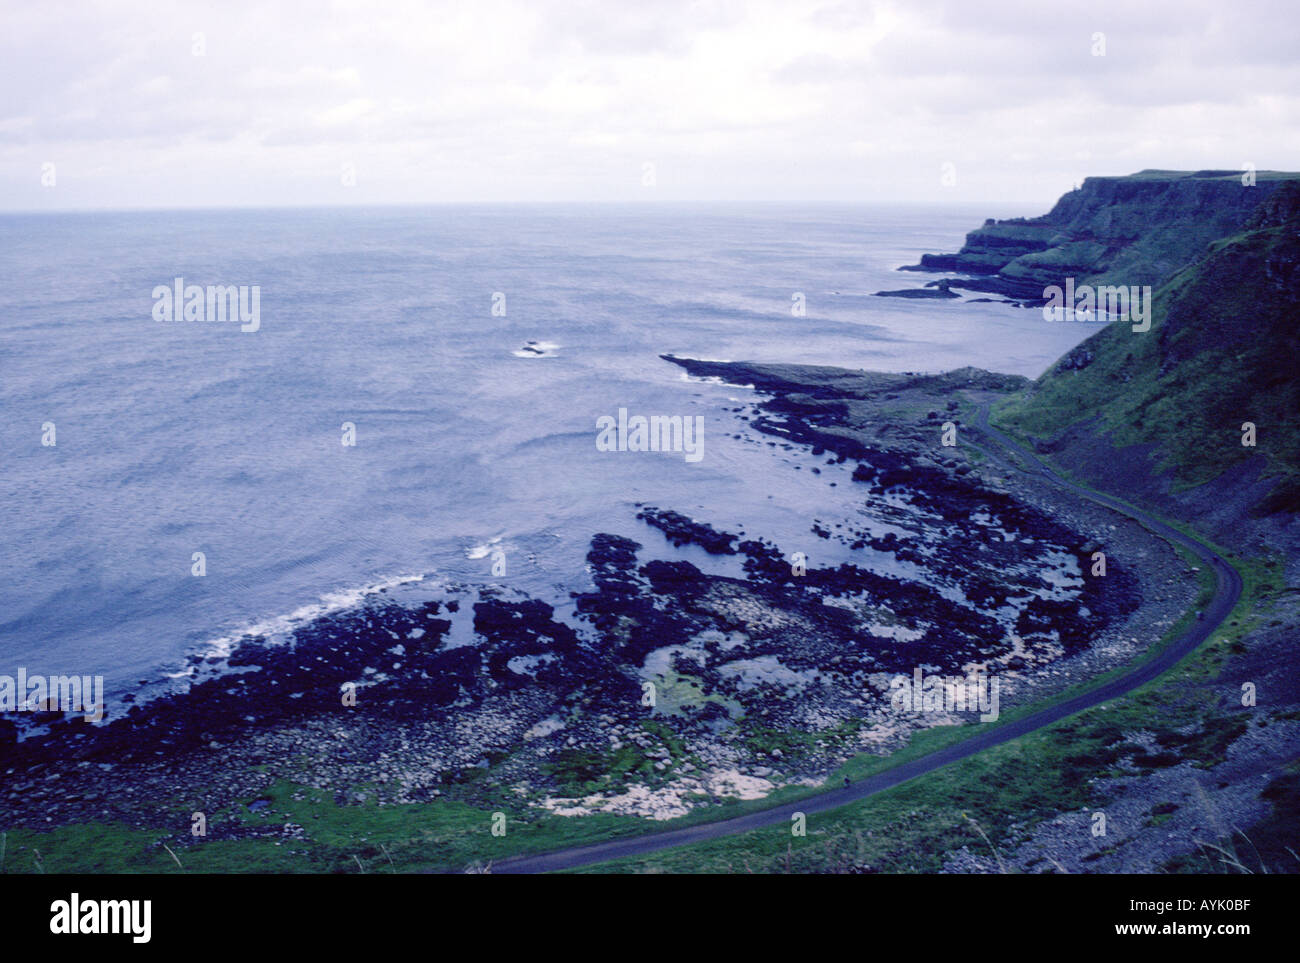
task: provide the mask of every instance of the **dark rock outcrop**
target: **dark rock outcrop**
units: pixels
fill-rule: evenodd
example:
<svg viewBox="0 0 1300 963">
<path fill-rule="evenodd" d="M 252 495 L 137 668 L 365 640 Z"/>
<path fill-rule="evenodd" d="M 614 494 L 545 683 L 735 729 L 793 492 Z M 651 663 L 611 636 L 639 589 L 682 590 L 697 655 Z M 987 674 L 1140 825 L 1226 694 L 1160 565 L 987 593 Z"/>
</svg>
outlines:
<svg viewBox="0 0 1300 963">
<path fill-rule="evenodd" d="M 917 289 L 905 289 L 890 291 L 881 291 L 875 292 L 875 296 L 884 297 L 892 297 L 912 299 L 953 299 L 961 297 L 958 293 L 950 289 L 950 283 L 949 279 L 943 279 L 936 284 Z"/>
</svg>

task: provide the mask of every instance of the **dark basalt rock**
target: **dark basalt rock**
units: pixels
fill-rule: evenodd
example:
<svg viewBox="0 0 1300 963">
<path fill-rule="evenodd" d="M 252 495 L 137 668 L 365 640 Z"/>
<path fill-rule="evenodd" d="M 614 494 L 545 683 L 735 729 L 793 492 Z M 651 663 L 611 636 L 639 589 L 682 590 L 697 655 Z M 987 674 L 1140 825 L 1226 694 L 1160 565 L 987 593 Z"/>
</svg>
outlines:
<svg viewBox="0 0 1300 963">
<path fill-rule="evenodd" d="M 700 523 L 676 512 L 661 510 L 652 506 L 648 506 L 639 511 L 636 517 L 661 530 L 676 548 L 686 544 L 696 544 L 712 554 L 735 554 L 736 550 L 732 544 L 736 537 L 717 531 L 707 524 Z"/>
<path fill-rule="evenodd" d="M 290 642 L 270 647 L 259 637 L 244 639 L 227 660 L 230 668 L 251 670 L 218 675 L 196 682 L 189 690 L 133 705 L 125 715 L 105 726 L 91 726 L 71 720 L 56 724 L 48 736 L 33 736 L 6 753 L 20 759 L 66 758 L 128 762 L 148 759 L 159 753 L 186 749 L 252 727 L 341 710 L 341 688 L 347 681 L 359 684 L 360 702 L 381 706 L 389 718 L 428 713 L 429 704 L 444 704 L 457 697 L 457 681 L 483 678 L 482 663 L 477 653 L 435 652 L 451 622 L 437 618 L 438 603 L 410 608 L 375 599 L 354 610 L 323 616 L 297 630 Z M 367 668 L 394 673 L 401 681 L 368 683 Z M 405 656 L 390 652 L 399 643 L 405 647 Z M 403 667 L 399 673 L 390 668 L 395 661 Z M 412 638 L 416 629 L 424 631 L 421 638 Z"/>
<path fill-rule="evenodd" d="M 653 591 L 662 595 L 677 596 L 689 596 L 697 594 L 705 587 L 705 577 L 697 567 L 686 561 L 669 561 L 654 560 L 642 567 L 641 571 L 647 578 Z"/>
<path fill-rule="evenodd" d="M 877 291 L 874 296 L 916 299 L 953 299 L 961 297 L 957 292 L 950 290 L 950 282 L 946 278 L 936 284 L 917 289 L 906 289 L 890 291 Z"/>
</svg>

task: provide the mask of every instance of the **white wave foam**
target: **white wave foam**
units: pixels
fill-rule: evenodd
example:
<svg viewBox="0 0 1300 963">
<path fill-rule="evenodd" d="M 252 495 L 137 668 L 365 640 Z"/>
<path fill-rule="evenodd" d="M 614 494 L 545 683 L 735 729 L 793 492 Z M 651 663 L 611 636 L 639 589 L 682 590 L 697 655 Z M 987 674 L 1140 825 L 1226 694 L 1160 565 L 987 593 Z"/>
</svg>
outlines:
<svg viewBox="0 0 1300 963">
<path fill-rule="evenodd" d="M 539 340 L 529 340 L 524 347 L 511 352 L 516 357 L 530 358 L 545 357 L 554 357 L 556 352 L 563 346 L 554 342 Z"/>
<path fill-rule="evenodd" d="M 473 546 L 466 550 L 465 554 L 467 559 L 472 560 L 478 560 L 489 556 L 502 542 L 502 536 L 497 536 L 492 538 L 487 542 L 482 544 Z"/>
<path fill-rule="evenodd" d="M 268 642 L 282 641 L 295 629 L 320 617 L 354 607 L 370 596 L 377 594 L 383 590 L 425 581 L 427 574 L 403 574 L 389 577 L 362 587 L 340 590 L 323 594 L 318 602 L 301 606 L 290 613 L 251 623 L 239 631 L 207 641 L 199 647 L 200 655 L 227 658 L 239 643 L 249 636 L 263 636 Z M 189 669 L 167 677 L 178 678 L 191 674 Z"/>
</svg>

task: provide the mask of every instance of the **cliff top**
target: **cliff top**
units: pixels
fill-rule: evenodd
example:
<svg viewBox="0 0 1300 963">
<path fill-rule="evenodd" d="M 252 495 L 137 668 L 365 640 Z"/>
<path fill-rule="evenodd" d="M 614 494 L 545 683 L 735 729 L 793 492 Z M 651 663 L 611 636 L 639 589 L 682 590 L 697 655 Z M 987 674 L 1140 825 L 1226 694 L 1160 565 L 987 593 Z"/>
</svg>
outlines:
<svg viewBox="0 0 1300 963">
<path fill-rule="evenodd" d="M 1091 181 L 1163 181 L 1208 180 L 1239 181 L 1245 172 L 1241 169 L 1233 170 L 1212 170 L 1186 171 L 1155 169 L 1145 169 L 1135 173 L 1126 175 L 1097 175 L 1086 178 L 1084 183 Z M 1300 173 L 1275 171 L 1255 171 L 1255 180 L 1281 180 L 1300 179 Z"/>
</svg>

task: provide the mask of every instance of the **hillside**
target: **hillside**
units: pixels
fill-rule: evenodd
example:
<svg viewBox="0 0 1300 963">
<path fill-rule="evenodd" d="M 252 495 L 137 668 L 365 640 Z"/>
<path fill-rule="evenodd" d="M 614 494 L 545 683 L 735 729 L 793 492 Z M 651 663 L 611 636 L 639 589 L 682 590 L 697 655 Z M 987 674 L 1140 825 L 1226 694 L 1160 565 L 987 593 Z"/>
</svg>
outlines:
<svg viewBox="0 0 1300 963">
<path fill-rule="evenodd" d="M 1127 324 L 1108 324 L 1069 353 L 1022 395 L 999 410 L 998 421 L 1052 451 L 1087 476 L 1100 478 L 1121 471 L 1140 479 L 1142 466 L 1155 473 L 1155 489 L 1139 494 L 1172 495 L 1201 515 L 1268 514 L 1300 510 L 1300 383 L 1296 367 L 1300 313 L 1300 180 L 1277 181 L 1237 231 L 1213 241 L 1200 259 L 1174 274 L 1155 292 L 1152 329 L 1137 333 Z M 1257 446 L 1243 446 L 1243 423 L 1255 424 Z M 1206 222 L 1220 225 L 1235 216 L 1235 203 Z M 1122 449 L 1118 456 L 1104 454 L 1103 440 Z M 1198 496 L 1192 488 L 1216 481 Z M 1053 212 L 1066 210 L 1071 194 Z M 1132 248 L 1152 249 L 1148 239 Z M 1100 210 L 1086 216 L 1104 221 Z M 1248 194 L 1238 186 L 1231 196 Z"/>
</svg>

